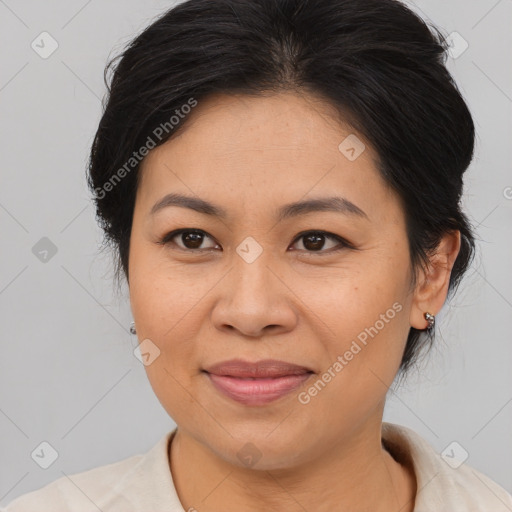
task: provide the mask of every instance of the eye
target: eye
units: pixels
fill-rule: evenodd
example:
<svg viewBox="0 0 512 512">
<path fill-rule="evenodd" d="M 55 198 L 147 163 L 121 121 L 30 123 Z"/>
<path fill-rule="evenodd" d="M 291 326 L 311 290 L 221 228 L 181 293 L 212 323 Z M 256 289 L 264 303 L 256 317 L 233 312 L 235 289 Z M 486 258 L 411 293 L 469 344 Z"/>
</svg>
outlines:
<svg viewBox="0 0 512 512">
<path fill-rule="evenodd" d="M 201 230 L 191 229 L 181 229 L 170 232 L 166 236 L 158 242 L 163 245 L 167 245 L 171 243 L 175 244 L 172 240 L 176 238 L 185 246 L 183 247 L 177 244 L 180 249 L 186 250 L 195 251 L 199 249 L 205 237 L 210 238 L 205 232 Z M 215 247 L 205 248 L 210 249 Z"/>
<path fill-rule="evenodd" d="M 300 234 L 295 240 L 303 240 L 301 245 L 305 248 L 306 252 L 312 253 L 316 252 L 325 253 L 331 253 L 347 248 L 354 248 L 353 245 L 348 242 L 341 237 L 324 231 L 308 231 Z M 338 242 L 338 246 L 334 245 L 334 250 L 320 250 L 325 248 L 325 239 L 330 239 Z"/>
<path fill-rule="evenodd" d="M 354 249 L 354 246 L 341 237 L 324 231 L 308 231 L 300 233 L 295 239 L 295 242 L 302 239 L 303 250 L 309 253 L 330 253 L 349 248 Z M 177 245 L 179 249 L 197 252 L 215 248 L 218 244 L 208 247 L 200 247 L 206 238 L 213 240 L 206 232 L 196 229 L 188 229 L 184 228 L 170 232 L 161 239 L 158 243 L 165 245 L 173 244 Z M 334 250 L 323 250 L 328 239 L 338 242 L 338 246 L 334 245 Z M 181 245 L 173 240 L 181 241 Z"/>
</svg>

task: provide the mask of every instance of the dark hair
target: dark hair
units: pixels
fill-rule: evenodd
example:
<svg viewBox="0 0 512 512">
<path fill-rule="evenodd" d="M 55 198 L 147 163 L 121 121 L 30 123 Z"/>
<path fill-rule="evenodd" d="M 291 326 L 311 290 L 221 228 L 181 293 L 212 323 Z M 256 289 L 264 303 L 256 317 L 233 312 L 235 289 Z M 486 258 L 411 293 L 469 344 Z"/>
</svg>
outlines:
<svg viewBox="0 0 512 512">
<path fill-rule="evenodd" d="M 464 172 L 472 160 L 475 136 L 473 120 L 467 106 L 445 65 L 448 47 L 446 39 L 436 27 L 429 25 L 398 0 L 187 0 L 164 13 L 130 43 L 123 53 L 109 62 L 105 70 L 105 81 L 109 90 L 91 151 L 87 181 L 94 195 L 98 220 L 105 233 L 104 244 L 116 251 L 116 277 L 119 283 L 121 269 L 128 281 L 129 245 L 138 176 L 140 155 L 134 156 L 139 148 L 162 144 L 185 125 L 184 107 L 215 93 L 238 93 L 257 95 L 282 91 L 298 91 L 317 95 L 336 108 L 344 120 L 371 143 L 379 156 L 379 170 L 388 185 L 397 192 L 404 207 L 412 268 L 428 264 L 428 256 L 434 252 L 444 234 L 456 230 L 461 232 L 461 248 L 451 273 L 449 295 L 453 293 L 474 256 L 475 245 L 471 225 L 460 208 Z M 399 372 L 404 373 L 417 358 L 421 349 L 432 344 L 433 338 L 428 332 L 411 328 Z"/>
</svg>

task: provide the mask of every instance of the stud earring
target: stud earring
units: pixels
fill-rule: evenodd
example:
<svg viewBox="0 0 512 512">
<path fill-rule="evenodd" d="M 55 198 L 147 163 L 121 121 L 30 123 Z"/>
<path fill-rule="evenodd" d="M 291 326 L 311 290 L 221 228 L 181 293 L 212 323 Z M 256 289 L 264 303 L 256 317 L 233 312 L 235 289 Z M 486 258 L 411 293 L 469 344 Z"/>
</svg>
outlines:
<svg viewBox="0 0 512 512">
<path fill-rule="evenodd" d="M 135 335 L 136 334 L 135 323 L 136 322 L 132 322 L 130 326 L 130 333 Z"/>
<path fill-rule="evenodd" d="M 424 318 L 427 320 L 428 324 L 427 328 L 426 329 L 430 331 L 431 330 L 434 328 L 435 324 L 435 316 L 428 312 L 425 312 L 424 314 Z"/>
</svg>

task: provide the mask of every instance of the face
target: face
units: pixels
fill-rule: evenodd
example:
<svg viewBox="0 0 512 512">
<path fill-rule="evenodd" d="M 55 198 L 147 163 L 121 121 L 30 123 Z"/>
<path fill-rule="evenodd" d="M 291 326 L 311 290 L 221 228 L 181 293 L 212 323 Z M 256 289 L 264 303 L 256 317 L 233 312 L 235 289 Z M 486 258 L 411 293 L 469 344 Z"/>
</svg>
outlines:
<svg viewBox="0 0 512 512">
<path fill-rule="evenodd" d="M 210 452 L 233 464 L 241 465 L 238 455 L 251 442 L 263 456 L 258 468 L 282 468 L 314 459 L 344 440 L 355 439 L 372 429 L 379 428 L 386 393 L 398 370 L 411 322 L 411 273 L 403 210 L 396 194 L 385 185 L 376 168 L 377 155 L 363 137 L 338 120 L 330 106 L 315 97 L 284 93 L 268 97 L 218 96 L 199 102 L 186 121 L 184 132 L 150 152 L 142 164 L 130 242 L 129 283 L 131 306 L 142 351 L 148 353 L 146 371 L 155 394 L 181 431 Z M 261 403 L 230 396 L 219 390 L 205 369 L 232 358 L 252 362 L 273 358 L 309 369 L 305 377 L 289 379 L 290 391 Z M 217 209 L 187 207 L 175 203 L 152 210 L 168 194 L 178 194 L 210 203 Z M 330 208 L 298 207 L 284 209 L 293 203 L 339 198 Z"/>
</svg>

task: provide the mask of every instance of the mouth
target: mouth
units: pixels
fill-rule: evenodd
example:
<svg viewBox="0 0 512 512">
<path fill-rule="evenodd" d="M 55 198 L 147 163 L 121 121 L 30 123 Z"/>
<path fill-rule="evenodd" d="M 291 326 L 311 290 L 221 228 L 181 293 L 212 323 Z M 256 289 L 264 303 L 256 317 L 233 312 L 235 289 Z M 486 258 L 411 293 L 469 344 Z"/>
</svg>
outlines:
<svg viewBox="0 0 512 512">
<path fill-rule="evenodd" d="M 229 360 L 207 368 L 204 372 L 216 390 L 229 398 L 245 405 L 262 405 L 267 404 L 287 395 L 305 383 L 315 373 L 307 367 L 276 360 L 263 360 L 252 363 L 240 360 Z"/>
</svg>

